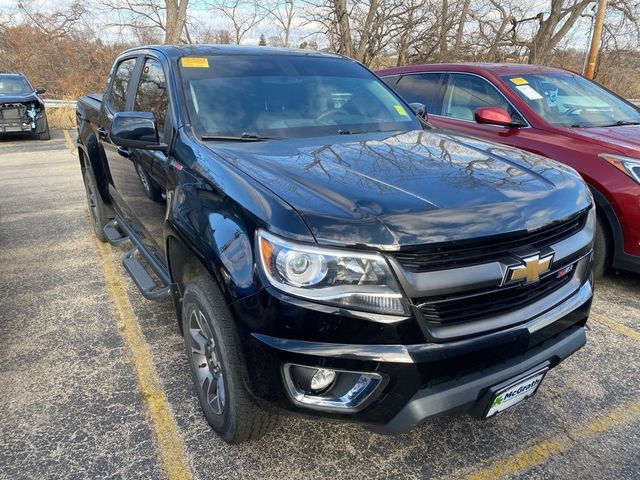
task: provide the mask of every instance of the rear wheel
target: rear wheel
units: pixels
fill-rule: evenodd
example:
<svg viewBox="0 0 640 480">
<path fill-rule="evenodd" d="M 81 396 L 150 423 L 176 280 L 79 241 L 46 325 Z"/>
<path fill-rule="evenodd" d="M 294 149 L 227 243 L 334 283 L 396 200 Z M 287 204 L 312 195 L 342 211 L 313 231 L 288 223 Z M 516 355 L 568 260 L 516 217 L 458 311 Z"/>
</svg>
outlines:
<svg viewBox="0 0 640 480">
<path fill-rule="evenodd" d="M 110 220 L 107 213 L 107 210 L 97 188 L 97 184 L 95 176 L 89 163 L 87 162 L 83 175 L 85 189 L 89 210 L 91 220 L 94 231 L 98 239 L 103 242 L 107 241 L 103 228 Z"/>
<path fill-rule="evenodd" d="M 240 340 L 230 312 L 219 289 L 207 274 L 193 279 L 185 289 L 182 314 L 185 346 L 191 369 L 192 376 L 201 406 L 206 419 L 212 428 L 228 443 L 239 443 L 259 438 L 269 431 L 275 424 L 277 416 L 260 408 L 250 397 L 245 387 L 248 376 L 241 349 Z"/>
<path fill-rule="evenodd" d="M 596 224 L 596 230 L 594 248 L 593 273 L 595 278 L 601 278 L 606 272 L 610 265 L 612 243 L 609 240 L 609 236 L 607 226 L 604 224 L 600 214 L 598 214 Z"/>
</svg>

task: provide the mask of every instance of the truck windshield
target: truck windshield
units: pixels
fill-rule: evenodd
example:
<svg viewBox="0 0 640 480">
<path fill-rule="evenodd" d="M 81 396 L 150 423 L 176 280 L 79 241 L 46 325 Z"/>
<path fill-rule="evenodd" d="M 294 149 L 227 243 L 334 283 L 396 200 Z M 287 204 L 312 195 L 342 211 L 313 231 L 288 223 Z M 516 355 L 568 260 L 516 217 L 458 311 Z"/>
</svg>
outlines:
<svg viewBox="0 0 640 480">
<path fill-rule="evenodd" d="M 0 95 L 23 95 L 27 94 L 32 93 L 32 89 L 28 83 L 24 78 L 12 76 L 4 76 L 0 75 Z"/>
<path fill-rule="evenodd" d="M 251 138 L 285 138 L 384 131 L 402 131 L 420 129 L 420 123 L 406 105 L 376 77 L 357 63 L 344 59 L 302 55 L 217 55 L 205 57 L 183 57 L 180 62 L 181 74 L 191 120 L 196 132 L 204 137 Z"/>
<path fill-rule="evenodd" d="M 541 74 L 502 76 L 503 81 L 543 118 L 554 125 L 576 128 L 615 126 L 627 125 L 640 123 L 640 111 L 632 105 L 622 100 L 599 85 L 584 78 L 579 75 L 568 72 L 554 72 Z"/>
</svg>

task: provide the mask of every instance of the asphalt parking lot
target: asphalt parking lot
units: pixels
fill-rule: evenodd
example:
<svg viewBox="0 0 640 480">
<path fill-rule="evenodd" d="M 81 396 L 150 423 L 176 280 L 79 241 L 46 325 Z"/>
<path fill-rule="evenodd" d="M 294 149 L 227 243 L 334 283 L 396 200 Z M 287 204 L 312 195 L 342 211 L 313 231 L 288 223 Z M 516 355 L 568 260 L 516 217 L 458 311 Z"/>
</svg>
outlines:
<svg viewBox="0 0 640 480">
<path fill-rule="evenodd" d="M 144 300 L 119 264 L 124 251 L 98 243 L 91 230 L 77 158 L 70 147 L 72 139 L 57 130 L 50 141 L 0 139 L 0 479 L 41 478 L 292 478 L 597 478 L 638 479 L 640 473 L 640 276 L 614 273 L 597 284 L 587 346 L 548 375 L 535 397 L 490 421 L 480 422 L 465 416 L 436 419 L 400 437 L 379 436 L 352 425 L 285 418 L 272 433 L 255 443 L 229 447 L 212 433 L 199 410 L 170 301 L 154 302 Z"/>
</svg>

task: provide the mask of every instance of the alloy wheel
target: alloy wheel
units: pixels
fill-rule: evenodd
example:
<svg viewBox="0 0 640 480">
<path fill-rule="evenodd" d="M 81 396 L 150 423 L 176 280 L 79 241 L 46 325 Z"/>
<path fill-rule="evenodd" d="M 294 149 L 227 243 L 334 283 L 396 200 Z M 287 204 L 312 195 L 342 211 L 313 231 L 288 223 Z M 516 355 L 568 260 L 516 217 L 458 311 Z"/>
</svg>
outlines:
<svg viewBox="0 0 640 480">
<path fill-rule="evenodd" d="M 198 382 L 198 386 L 211 409 L 216 415 L 223 415 L 225 406 L 225 386 L 221 360 L 217 346 L 208 322 L 203 312 L 196 307 L 189 316 L 189 336 L 192 361 Z"/>
</svg>

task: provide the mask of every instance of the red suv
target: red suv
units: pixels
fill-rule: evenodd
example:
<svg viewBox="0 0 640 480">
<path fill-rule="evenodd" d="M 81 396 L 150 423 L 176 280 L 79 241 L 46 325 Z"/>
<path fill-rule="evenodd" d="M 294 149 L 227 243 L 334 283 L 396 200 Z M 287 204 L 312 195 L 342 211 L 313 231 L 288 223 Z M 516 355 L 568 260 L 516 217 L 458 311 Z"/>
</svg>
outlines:
<svg viewBox="0 0 640 480">
<path fill-rule="evenodd" d="M 594 264 L 594 272 L 599 276 L 609 267 L 640 272 L 640 109 L 607 89 L 573 72 L 555 68 L 518 64 L 433 64 L 392 68 L 377 73 L 409 102 L 425 104 L 431 124 L 486 140 L 513 146 L 563 162 L 577 170 L 588 183 L 597 203 L 598 217 Z"/>
</svg>

